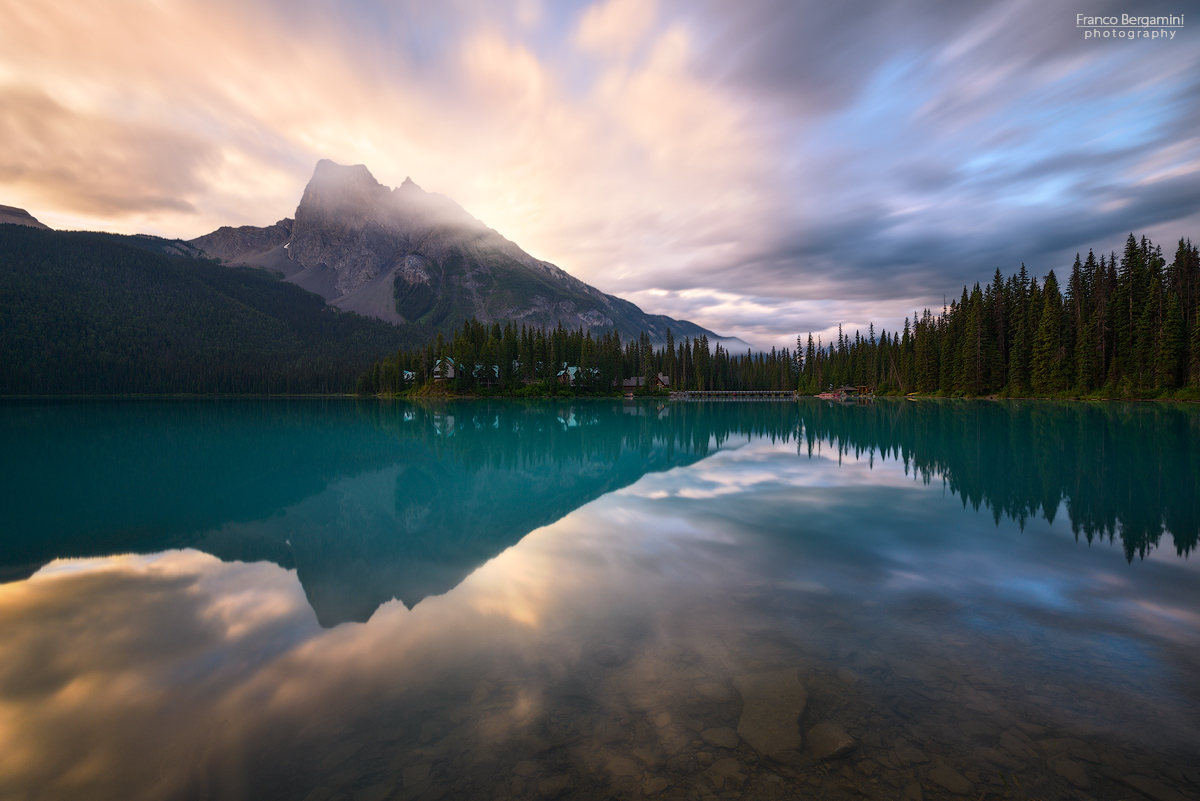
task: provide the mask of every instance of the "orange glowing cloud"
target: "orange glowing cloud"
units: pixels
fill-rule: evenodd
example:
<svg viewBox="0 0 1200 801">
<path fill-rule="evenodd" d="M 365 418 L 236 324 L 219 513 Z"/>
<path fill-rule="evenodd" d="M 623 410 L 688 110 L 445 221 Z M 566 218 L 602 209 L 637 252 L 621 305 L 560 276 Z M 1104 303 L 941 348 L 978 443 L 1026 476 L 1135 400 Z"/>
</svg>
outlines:
<svg viewBox="0 0 1200 801">
<path fill-rule="evenodd" d="M 1200 49 L 1190 39 L 1142 51 L 1095 47 L 1078 39 L 1062 0 L 1021 15 L 968 3 L 947 14 L 914 14 L 888 3 L 862 9 L 779 4 L 678 4 L 633 0 L 420 3 L 133 0 L 86 2 L 0 0 L 0 204 L 23 207 L 51 226 L 195 237 L 223 225 L 266 225 L 291 214 L 318 159 L 364 165 L 391 187 L 410 177 L 427 190 L 445 194 L 522 247 L 608 292 L 643 299 L 649 312 L 670 313 L 761 343 L 787 344 L 798 334 L 874 322 L 894 330 L 913 306 L 931 306 L 998 267 L 1009 273 L 1025 261 L 1036 274 L 1068 266 L 1075 251 L 1118 245 L 1131 228 L 1187 237 L 1200 209 L 1189 99 L 1196 93 Z M 736 318 L 679 294 L 687 290 L 740 296 L 739 307 L 766 309 L 756 320 Z M 839 317 L 839 302 L 860 301 L 866 319 Z M 653 302 L 657 291 L 677 299 L 672 307 Z"/>
<path fill-rule="evenodd" d="M 692 75 L 690 34 L 681 26 L 656 27 L 654 5 L 613 0 L 583 10 L 565 55 L 546 56 L 521 40 L 520 33 L 539 20 L 539 8 L 519 5 L 515 28 L 484 22 L 464 24 L 452 36 L 433 75 L 378 42 L 363 42 L 338 21 L 299 12 L 284 20 L 265 7 L 227 3 L 153 3 L 122 0 L 102 5 L 0 3 L 0 127 L 7 145 L 0 154 L 0 200 L 26 208 L 50 224 L 193 237 L 225 224 L 266 224 L 291 213 L 317 158 L 367 164 L 380 180 L 394 186 L 410 175 L 429 190 L 443 192 L 530 251 L 612 292 L 653 286 L 646 267 L 653 263 L 660 276 L 727 253 L 773 204 L 768 142 L 757 132 L 749 105 Z M 564 84 L 564 60 L 586 67 L 587 81 Z"/>
</svg>

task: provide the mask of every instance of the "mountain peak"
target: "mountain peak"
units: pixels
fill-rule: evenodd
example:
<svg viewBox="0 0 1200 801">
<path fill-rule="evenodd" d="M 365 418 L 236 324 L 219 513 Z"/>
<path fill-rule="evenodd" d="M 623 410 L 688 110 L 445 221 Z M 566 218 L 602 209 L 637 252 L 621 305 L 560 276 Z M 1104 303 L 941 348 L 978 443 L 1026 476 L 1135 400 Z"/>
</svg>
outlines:
<svg viewBox="0 0 1200 801">
<path fill-rule="evenodd" d="M 330 200 L 339 203 L 354 199 L 361 201 L 387 192 L 388 188 L 380 184 L 363 164 L 349 166 L 341 165 L 327 159 L 322 159 L 317 163 L 313 175 L 306 188 L 302 202 L 312 199 Z"/>
<path fill-rule="evenodd" d="M 319 294 L 341 308 L 396 323 L 411 322 L 452 331 L 471 318 L 487 323 L 509 321 L 551 328 L 561 323 L 569 329 L 616 330 L 625 338 L 648 332 L 653 342 L 663 343 L 668 325 L 677 336 L 718 335 L 692 323 L 646 314 L 632 303 L 607 295 L 546 262 L 534 258 L 441 193 L 424 191 L 409 176 L 393 190 L 379 183 L 364 165 L 344 166 L 324 158 L 318 162 L 290 224 L 263 229 L 223 229 L 194 241 L 197 246 L 231 262 L 281 271 L 287 280 Z"/>
<path fill-rule="evenodd" d="M 0 224 L 13 224 L 26 226 L 49 230 L 49 227 L 39 221 L 25 210 L 20 208 L 0 205 Z"/>
</svg>

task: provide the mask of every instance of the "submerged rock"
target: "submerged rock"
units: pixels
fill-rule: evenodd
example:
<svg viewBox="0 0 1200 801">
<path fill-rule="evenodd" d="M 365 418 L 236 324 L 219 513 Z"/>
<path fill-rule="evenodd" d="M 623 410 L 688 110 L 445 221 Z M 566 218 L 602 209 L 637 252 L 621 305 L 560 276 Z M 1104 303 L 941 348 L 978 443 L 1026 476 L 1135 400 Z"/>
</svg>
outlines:
<svg viewBox="0 0 1200 801">
<path fill-rule="evenodd" d="M 423 763 L 403 768 L 402 777 L 403 786 L 406 790 L 424 781 L 429 777 L 432 765 L 428 763 Z"/>
<path fill-rule="evenodd" d="M 813 758 L 809 754 L 804 754 L 797 750 L 787 750 L 773 753 L 769 755 L 770 759 L 780 764 L 785 765 L 797 770 L 806 768 L 814 764 Z"/>
<path fill-rule="evenodd" d="M 667 788 L 668 782 L 661 777 L 654 777 L 644 784 L 643 789 L 644 795 L 649 796 L 656 794 Z"/>
<path fill-rule="evenodd" d="M 854 740 L 840 725 L 830 722 L 824 722 L 810 728 L 806 734 L 806 743 L 813 756 L 819 760 L 833 759 L 844 755 L 857 748 Z"/>
<path fill-rule="evenodd" d="M 653 749 L 645 747 L 640 747 L 633 750 L 632 755 L 636 761 L 642 764 L 648 769 L 652 771 L 657 771 L 664 765 L 665 761 L 660 753 Z"/>
<path fill-rule="evenodd" d="M 361 749 L 361 744 L 357 742 L 350 742 L 342 745 L 334 749 L 325 755 L 316 766 L 317 771 L 325 773 L 330 772 L 340 766 Z"/>
<path fill-rule="evenodd" d="M 798 749 L 801 744 L 799 721 L 807 702 L 807 690 L 800 682 L 795 668 L 765 673 L 743 675 L 734 680 L 734 684 L 743 699 L 744 706 L 736 733 L 760 753 L 769 754 Z"/>
<path fill-rule="evenodd" d="M 1059 754 L 1064 753 L 1082 760 L 1093 763 L 1099 763 L 1100 761 L 1094 750 L 1086 743 L 1081 740 L 1073 738 L 1059 738 L 1057 739 L 1046 739 L 1040 740 L 1036 744 L 1049 754 Z"/>
<path fill-rule="evenodd" d="M 740 788 L 748 778 L 742 771 L 741 764 L 734 758 L 723 758 L 715 762 L 706 772 L 708 779 L 716 788 L 721 789 L 727 783 Z"/>
<path fill-rule="evenodd" d="M 696 687 L 697 692 L 709 700 L 718 703 L 724 703 L 732 700 L 732 696 L 728 689 L 725 685 L 711 681 L 699 683 Z"/>
<path fill-rule="evenodd" d="M 608 761 L 607 766 L 608 771 L 615 776 L 620 777 L 629 777 L 639 775 L 642 771 L 640 767 L 632 760 L 626 757 L 616 757 Z"/>
<path fill-rule="evenodd" d="M 570 778 L 566 775 L 557 775 L 546 778 L 538 784 L 538 791 L 539 795 L 545 798 L 555 798 L 567 792 L 570 788 Z"/>
<path fill-rule="evenodd" d="M 723 727 L 708 729 L 700 733 L 701 737 L 704 742 L 712 746 L 729 749 L 734 749 L 741 743 L 737 732 L 729 728 Z"/>
<path fill-rule="evenodd" d="M 389 782 L 379 782 L 371 786 L 356 792 L 353 797 L 354 801 L 381 801 L 391 794 L 395 788 Z"/>
<path fill-rule="evenodd" d="M 856 672 L 844 666 L 838 668 L 836 672 L 837 678 L 847 685 L 854 686 L 862 681 L 862 676 Z"/>
<path fill-rule="evenodd" d="M 1139 791 L 1155 801 L 1187 801 L 1186 797 L 1174 789 L 1155 779 L 1138 775 L 1126 775 L 1119 778 L 1122 783 Z"/>
<path fill-rule="evenodd" d="M 336 790 L 327 786 L 322 785 L 314 788 L 304 797 L 303 801 L 326 801 L 335 794 Z"/>
<path fill-rule="evenodd" d="M 1028 761 L 1037 759 L 1038 755 L 1022 737 L 1018 729 L 1010 729 L 1002 734 L 999 739 L 1000 746 L 1014 756 L 1020 759 Z"/>
<path fill-rule="evenodd" d="M 995 749 L 986 747 L 978 747 L 973 750 L 974 755 L 978 758 L 989 764 L 1009 769 L 1014 769 L 1020 766 L 1018 762 L 1000 752 Z"/>
<path fill-rule="evenodd" d="M 731 776 L 741 773 L 741 765 L 737 760 L 731 757 L 727 757 L 716 761 L 709 769 L 709 772 L 714 775 Z"/>
<path fill-rule="evenodd" d="M 476 685 L 472 693 L 471 700 L 471 704 L 479 704 L 486 700 L 490 694 L 496 690 L 496 686 L 485 680 L 480 680 Z"/>
<path fill-rule="evenodd" d="M 607 744 L 619 741 L 625 739 L 625 733 L 621 726 L 616 722 L 611 720 L 601 720 L 596 723 L 594 730 L 594 736 L 601 744 Z"/>
<path fill-rule="evenodd" d="M 928 772 L 930 780 L 940 785 L 950 792 L 961 795 L 970 794 L 974 788 L 974 784 L 948 765 L 941 765 Z"/>
<path fill-rule="evenodd" d="M 1064 759 L 1059 761 L 1054 764 L 1054 768 L 1056 773 L 1066 779 L 1072 784 L 1080 788 L 1086 788 L 1090 786 L 1090 780 L 1086 770 L 1079 762 Z"/>
</svg>

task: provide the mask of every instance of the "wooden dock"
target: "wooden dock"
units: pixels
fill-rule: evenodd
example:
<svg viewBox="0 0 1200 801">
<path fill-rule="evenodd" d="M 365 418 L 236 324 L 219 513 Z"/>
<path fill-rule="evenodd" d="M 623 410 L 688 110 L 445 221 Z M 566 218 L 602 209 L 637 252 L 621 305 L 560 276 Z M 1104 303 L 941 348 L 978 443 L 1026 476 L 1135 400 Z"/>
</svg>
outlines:
<svg viewBox="0 0 1200 801">
<path fill-rule="evenodd" d="M 727 390 L 725 391 L 673 391 L 669 394 L 672 399 L 683 400 L 733 399 L 746 400 L 792 399 L 799 397 L 799 393 L 790 390 L 772 391 L 741 391 Z"/>
</svg>

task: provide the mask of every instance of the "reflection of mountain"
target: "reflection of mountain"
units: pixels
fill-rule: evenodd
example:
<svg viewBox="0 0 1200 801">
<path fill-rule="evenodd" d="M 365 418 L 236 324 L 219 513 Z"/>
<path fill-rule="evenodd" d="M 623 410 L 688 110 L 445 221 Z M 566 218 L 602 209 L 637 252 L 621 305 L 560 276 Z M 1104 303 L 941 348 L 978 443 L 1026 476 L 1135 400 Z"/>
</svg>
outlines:
<svg viewBox="0 0 1200 801">
<path fill-rule="evenodd" d="M 0 535 L 0 579 L 22 578 L 53 558 L 99 556 L 125 552 L 150 552 L 189 545 L 198 533 L 234 521 L 259 520 L 319 492 L 332 481 L 393 463 L 395 446 L 348 402 L 306 401 L 104 402 L 11 402 L 0 405 L 0 490 L 5 524 Z M 269 559 L 290 567 L 287 556 L 274 544 L 252 539 L 230 544 L 232 558 Z"/>
<path fill-rule="evenodd" d="M 796 428 L 794 406 L 765 407 L 748 416 L 733 408 L 632 406 L 611 403 L 454 403 L 431 407 L 402 403 L 306 400 L 262 402 L 23 403 L 6 405 L 0 418 L 6 458 L 0 461 L 0 498 L 6 509 L 6 527 L 0 538 L 0 580 L 23 578 L 51 559 L 194 547 L 227 560 L 268 560 L 296 570 L 322 625 L 368 618 L 379 604 L 395 597 L 411 606 L 427 595 L 445 592 L 480 565 L 536 528 L 553 522 L 599 496 L 635 482 L 646 473 L 696 461 L 734 432 L 784 435 Z"/>
<path fill-rule="evenodd" d="M 1040 513 L 1053 520 L 1063 502 L 1077 533 L 1122 539 L 1127 555 L 1144 554 L 1169 530 L 1180 554 L 1195 548 L 1200 524 L 1200 410 L 1179 405 L 896 401 L 855 408 L 819 403 L 677 403 L 673 404 L 460 402 L 429 406 L 400 402 L 304 400 L 229 402 L 10 402 L 0 406 L 0 502 L 5 510 L 0 537 L 0 580 L 22 579 L 52 559 L 194 547 L 227 560 L 268 560 L 296 571 L 322 625 L 366 618 L 393 596 L 409 605 L 452 588 L 475 568 L 533 531 L 646 474 L 696 462 L 733 435 L 789 439 L 801 430 L 800 453 L 831 442 L 836 450 L 898 455 L 925 480 L 941 475 L 966 503 L 1021 520 Z"/>
<path fill-rule="evenodd" d="M 943 476 L 949 488 L 974 508 L 988 507 L 998 521 L 1003 514 L 1021 522 L 1040 513 L 1052 522 L 1064 501 L 1074 532 L 1092 539 L 1120 537 L 1128 560 L 1158 545 L 1164 531 L 1171 532 L 1177 552 L 1185 555 L 1197 546 L 1200 521 L 1200 409 L 1185 404 L 1153 404 L 954 401 L 923 400 L 915 403 L 893 401 L 858 407 L 812 402 L 799 405 L 805 435 L 800 450 L 812 453 L 821 441 L 832 443 L 837 452 L 876 452 L 901 458 L 926 481 Z"/>
<path fill-rule="evenodd" d="M 460 404 L 436 411 L 413 406 L 392 426 L 404 453 L 394 466 L 332 484 L 326 491 L 285 510 L 279 519 L 263 523 L 288 535 L 301 582 L 322 626 L 349 620 L 366 621 L 380 604 L 395 597 L 411 607 L 426 596 L 446 593 L 479 566 L 535 529 L 554 522 L 596 498 L 637 481 L 643 474 L 697 461 L 703 453 L 699 448 L 680 447 L 669 431 L 620 414 L 620 408 L 610 403 L 596 406 L 591 414 L 579 407 L 544 407 L 537 409 Z M 587 436 L 584 427 L 601 428 L 596 437 Z"/>
</svg>

